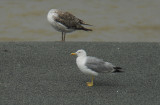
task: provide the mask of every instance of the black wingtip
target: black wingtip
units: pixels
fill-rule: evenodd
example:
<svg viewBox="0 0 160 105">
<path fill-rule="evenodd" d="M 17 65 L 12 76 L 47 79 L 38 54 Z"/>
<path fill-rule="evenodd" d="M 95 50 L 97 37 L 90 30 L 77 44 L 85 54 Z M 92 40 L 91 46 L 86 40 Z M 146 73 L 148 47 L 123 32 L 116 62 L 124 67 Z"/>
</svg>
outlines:
<svg viewBox="0 0 160 105">
<path fill-rule="evenodd" d="M 120 67 L 114 67 L 114 69 L 123 69 Z"/>
<path fill-rule="evenodd" d="M 123 68 L 119 67 L 114 67 L 114 71 L 112 72 L 125 72 L 121 70 Z"/>
</svg>

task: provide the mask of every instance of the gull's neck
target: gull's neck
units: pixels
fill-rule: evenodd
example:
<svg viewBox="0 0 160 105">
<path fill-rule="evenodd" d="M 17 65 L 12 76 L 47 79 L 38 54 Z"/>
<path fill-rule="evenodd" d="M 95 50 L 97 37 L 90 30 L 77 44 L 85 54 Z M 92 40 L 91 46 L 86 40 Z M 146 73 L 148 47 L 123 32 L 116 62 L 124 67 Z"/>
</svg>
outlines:
<svg viewBox="0 0 160 105">
<path fill-rule="evenodd" d="M 80 55 L 82 56 L 78 56 L 77 59 L 82 59 L 80 60 L 86 59 L 87 56 L 85 55 Z"/>
<path fill-rule="evenodd" d="M 76 62 L 78 66 L 83 65 L 86 61 L 87 57 L 86 59 L 87 56 L 78 56 L 76 60 Z"/>
</svg>

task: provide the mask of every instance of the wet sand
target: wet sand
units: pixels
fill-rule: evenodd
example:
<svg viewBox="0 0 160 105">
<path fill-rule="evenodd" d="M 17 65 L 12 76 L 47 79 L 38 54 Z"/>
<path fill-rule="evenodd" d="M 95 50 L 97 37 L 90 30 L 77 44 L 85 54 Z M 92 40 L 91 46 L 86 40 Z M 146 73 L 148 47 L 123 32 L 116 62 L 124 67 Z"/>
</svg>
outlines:
<svg viewBox="0 0 160 105">
<path fill-rule="evenodd" d="M 83 41 L 114 42 L 159 42 L 160 40 L 160 20 L 159 22 L 160 16 L 159 12 L 160 8 L 160 0 L 140 0 L 142 1 L 136 0 L 132 1 L 124 0 L 103 0 L 99 1 L 93 0 L 94 1 L 86 0 L 75 0 L 77 1 L 69 0 L 31 0 L 27 1 L 23 0 L 13 0 L 15 1 L 7 0 L 0 0 L 0 12 L 1 16 L 0 21 L 0 41 L 57 41 L 61 40 L 61 34 L 53 29 L 47 21 L 47 16 L 46 18 L 48 12 L 51 8 L 55 8 L 60 9 L 64 11 L 68 11 L 72 13 L 76 16 L 88 23 L 94 25 L 91 27 L 87 27 L 93 29 L 93 32 L 87 32 L 79 31 L 67 34 L 67 41 Z"/>
</svg>

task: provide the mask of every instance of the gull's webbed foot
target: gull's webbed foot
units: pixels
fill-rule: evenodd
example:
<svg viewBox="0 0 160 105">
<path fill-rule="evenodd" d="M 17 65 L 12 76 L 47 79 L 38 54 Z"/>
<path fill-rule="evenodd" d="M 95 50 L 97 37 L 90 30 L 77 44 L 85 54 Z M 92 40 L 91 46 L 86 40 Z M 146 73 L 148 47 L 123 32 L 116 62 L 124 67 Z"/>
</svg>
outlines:
<svg viewBox="0 0 160 105">
<path fill-rule="evenodd" d="M 93 87 L 93 82 L 87 82 L 87 86 L 91 87 L 92 85 Z"/>
</svg>

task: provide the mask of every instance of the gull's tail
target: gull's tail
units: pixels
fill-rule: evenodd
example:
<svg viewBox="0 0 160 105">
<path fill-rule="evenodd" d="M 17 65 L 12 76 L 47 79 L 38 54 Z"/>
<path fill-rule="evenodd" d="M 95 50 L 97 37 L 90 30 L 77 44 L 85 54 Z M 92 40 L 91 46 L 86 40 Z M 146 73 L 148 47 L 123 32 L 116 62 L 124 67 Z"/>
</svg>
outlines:
<svg viewBox="0 0 160 105">
<path fill-rule="evenodd" d="M 77 25 L 75 29 L 80 30 L 88 31 L 92 31 L 92 29 L 90 29 L 86 28 L 81 25 Z M 86 23 L 86 25 L 87 25 L 87 24 Z"/>
<path fill-rule="evenodd" d="M 92 29 L 83 28 L 82 30 L 87 31 L 92 31 Z"/>
<path fill-rule="evenodd" d="M 81 28 L 75 28 L 78 30 L 90 31 L 92 31 L 92 29 L 88 29 L 84 27 L 79 27 Z"/>
<path fill-rule="evenodd" d="M 90 31 L 92 31 L 92 29 L 84 28 L 86 27 L 81 26 L 81 27 L 77 29 L 79 30 Z"/>
<path fill-rule="evenodd" d="M 113 67 L 114 69 L 113 73 L 118 72 L 125 72 L 121 70 L 123 68 L 119 67 Z"/>
<path fill-rule="evenodd" d="M 79 23 L 82 25 L 93 26 L 91 25 L 86 23 L 82 20 L 79 19 Z"/>
</svg>

